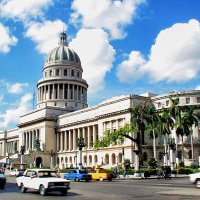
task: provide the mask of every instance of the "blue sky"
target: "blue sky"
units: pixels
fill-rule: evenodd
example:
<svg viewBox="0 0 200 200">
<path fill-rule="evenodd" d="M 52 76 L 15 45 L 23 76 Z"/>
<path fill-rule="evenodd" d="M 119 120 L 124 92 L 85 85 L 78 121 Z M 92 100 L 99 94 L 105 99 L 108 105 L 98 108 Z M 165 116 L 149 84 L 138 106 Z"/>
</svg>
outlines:
<svg viewBox="0 0 200 200">
<path fill-rule="evenodd" d="M 0 130 L 16 127 L 19 121 L 19 116 L 25 114 L 33 109 L 33 91 L 37 92 L 36 83 L 42 76 L 42 69 L 45 57 L 51 49 L 57 46 L 59 33 L 64 30 L 67 34 L 69 47 L 75 50 L 78 54 L 81 60 L 83 69 L 83 77 L 89 83 L 88 96 L 88 105 L 92 106 L 112 97 L 130 94 L 141 94 L 149 92 L 159 94 L 167 93 L 174 90 L 181 91 L 195 89 L 200 89 L 199 77 L 200 63 L 200 26 L 199 22 L 200 18 L 200 0 L 72 0 L 0 0 L 0 108 Z M 36 99 L 34 103 L 34 108 L 36 108 Z"/>
</svg>

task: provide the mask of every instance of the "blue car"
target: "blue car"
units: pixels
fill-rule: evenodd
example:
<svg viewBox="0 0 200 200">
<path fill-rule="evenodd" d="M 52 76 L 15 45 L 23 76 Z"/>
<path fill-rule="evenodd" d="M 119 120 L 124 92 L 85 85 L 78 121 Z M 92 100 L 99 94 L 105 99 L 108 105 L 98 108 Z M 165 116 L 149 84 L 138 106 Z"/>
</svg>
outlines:
<svg viewBox="0 0 200 200">
<path fill-rule="evenodd" d="M 68 180 L 80 181 L 83 180 L 87 182 L 91 180 L 92 178 L 93 177 L 89 174 L 88 173 L 85 169 L 71 169 L 69 172 L 69 173 L 64 174 L 64 178 Z"/>
</svg>

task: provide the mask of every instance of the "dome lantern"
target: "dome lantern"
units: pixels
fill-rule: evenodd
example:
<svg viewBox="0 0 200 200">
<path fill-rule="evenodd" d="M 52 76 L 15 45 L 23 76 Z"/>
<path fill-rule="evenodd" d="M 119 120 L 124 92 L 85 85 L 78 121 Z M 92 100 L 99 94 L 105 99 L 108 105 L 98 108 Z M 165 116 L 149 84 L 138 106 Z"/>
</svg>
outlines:
<svg viewBox="0 0 200 200">
<path fill-rule="evenodd" d="M 67 45 L 65 46 L 69 45 L 67 43 L 67 36 L 65 32 L 62 32 L 59 37 L 60 39 L 60 40 L 59 44 L 62 45 Z"/>
</svg>

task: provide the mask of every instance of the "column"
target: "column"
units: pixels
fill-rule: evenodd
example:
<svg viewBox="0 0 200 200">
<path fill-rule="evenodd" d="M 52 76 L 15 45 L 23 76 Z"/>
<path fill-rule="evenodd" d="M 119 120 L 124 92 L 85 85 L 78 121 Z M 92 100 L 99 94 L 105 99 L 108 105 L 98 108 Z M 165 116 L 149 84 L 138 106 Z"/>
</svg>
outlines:
<svg viewBox="0 0 200 200">
<path fill-rule="evenodd" d="M 52 95 L 52 99 L 55 99 L 55 84 L 53 84 Z"/>
<path fill-rule="evenodd" d="M 32 133 L 32 151 L 34 149 L 34 145 L 35 137 L 35 129 Z"/>
<path fill-rule="evenodd" d="M 58 152 L 59 150 L 59 133 L 57 131 L 56 136 L 56 148 Z"/>
<path fill-rule="evenodd" d="M 67 95 L 67 99 L 70 99 L 70 84 L 68 84 Z"/>
<path fill-rule="evenodd" d="M 119 128 L 119 122 L 117 118 L 116 123 L 116 130 L 120 129 Z"/>
<path fill-rule="evenodd" d="M 93 125 L 93 141 L 91 142 L 95 143 L 96 141 L 96 127 L 97 126 Z"/>
<path fill-rule="evenodd" d="M 28 140 L 28 131 L 26 134 L 26 150 L 27 150 L 29 146 L 27 145 L 29 145 Z"/>
<path fill-rule="evenodd" d="M 46 84 L 44 87 L 44 100 L 46 100 Z"/>
<path fill-rule="evenodd" d="M 60 99 L 60 84 L 58 82 L 57 87 L 57 99 Z"/>
<path fill-rule="evenodd" d="M 76 131 L 77 130 L 73 129 L 73 150 L 76 150 Z"/>
<path fill-rule="evenodd" d="M 82 128 L 83 132 L 82 130 L 84 141 L 84 142 L 87 146 L 86 142 L 87 140 L 85 128 L 84 127 Z M 85 148 L 87 148 L 86 146 Z"/>
<path fill-rule="evenodd" d="M 48 99 L 50 99 L 50 93 L 51 95 L 50 90 L 50 85 L 48 85 Z"/>
<path fill-rule="evenodd" d="M 63 151 L 63 132 L 60 132 L 60 150 Z"/>
<path fill-rule="evenodd" d="M 74 84 L 72 86 L 72 99 L 74 100 L 75 99 L 75 95 Z"/>
<path fill-rule="evenodd" d="M 79 86 L 77 84 L 77 100 L 79 100 Z"/>
<path fill-rule="evenodd" d="M 113 129 L 112 122 L 113 121 L 110 121 L 110 131 L 111 133 Z"/>
<path fill-rule="evenodd" d="M 89 149 L 90 147 L 91 137 L 90 133 L 91 135 L 90 130 L 90 126 L 88 126 L 88 144 L 87 145 Z"/>
<path fill-rule="evenodd" d="M 80 128 L 78 128 L 78 137 L 79 139 L 81 135 L 80 134 Z"/>
<path fill-rule="evenodd" d="M 64 134 L 65 135 L 64 138 L 64 151 L 68 150 L 67 149 L 67 131 L 65 131 Z"/>
<path fill-rule="evenodd" d="M 71 152 L 72 148 L 72 141 L 71 138 L 72 140 L 71 135 L 71 130 L 69 130 L 69 149 Z"/>
<path fill-rule="evenodd" d="M 63 99 L 65 99 L 65 84 L 63 84 Z"/>
</svg>

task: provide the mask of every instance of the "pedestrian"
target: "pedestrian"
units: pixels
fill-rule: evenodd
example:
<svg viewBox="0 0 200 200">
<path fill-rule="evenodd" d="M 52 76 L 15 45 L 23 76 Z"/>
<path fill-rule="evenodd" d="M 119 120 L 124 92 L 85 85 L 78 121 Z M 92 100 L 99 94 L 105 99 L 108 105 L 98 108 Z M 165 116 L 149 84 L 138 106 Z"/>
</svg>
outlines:
<svg viewBox="0 0 200 200">
<path fill-rule="evenodd" d="M 124 174 L 123 173 L 124 177 L 126 177 L 128 169 L 128 167 L 129 166 L 125 165 Z"/>
<path fill-rule="evenodd" d="M 119 176 L 119 167 L 117 166 L 115 166 L 114 171 L 114 176 L 117 177 Z"/>
</svg>

